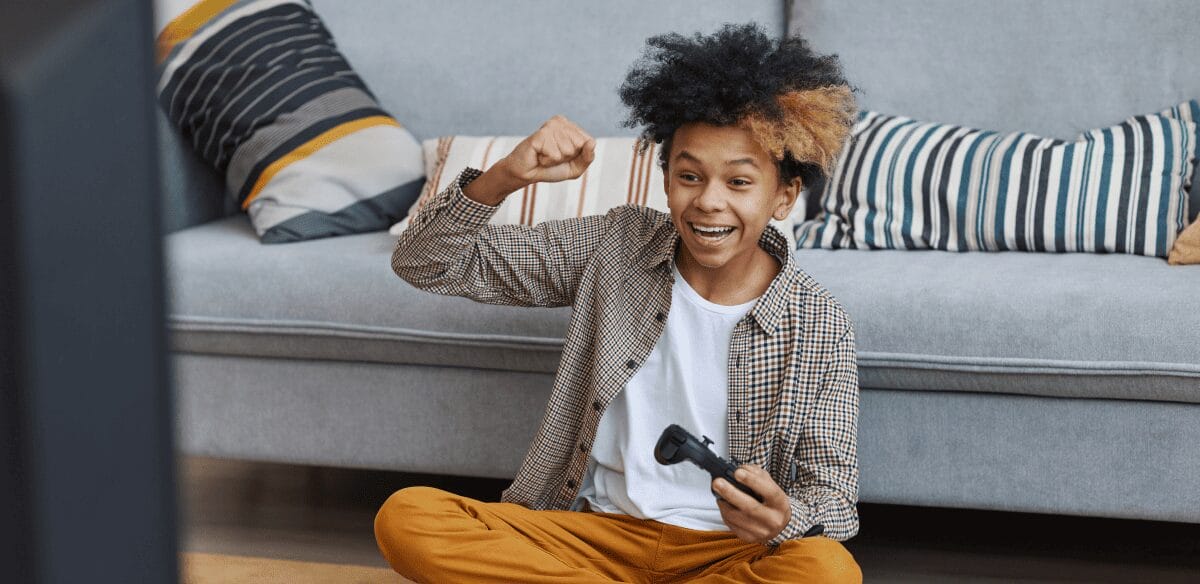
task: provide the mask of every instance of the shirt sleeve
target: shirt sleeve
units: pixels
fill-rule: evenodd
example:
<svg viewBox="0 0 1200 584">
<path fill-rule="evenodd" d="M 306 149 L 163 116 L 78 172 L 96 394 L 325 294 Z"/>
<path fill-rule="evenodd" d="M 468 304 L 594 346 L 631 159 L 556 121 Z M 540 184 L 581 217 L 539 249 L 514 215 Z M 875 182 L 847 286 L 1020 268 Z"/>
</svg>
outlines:
<svg viewBox="0 0 1200 584">
<path fill-rule="evenodd" d="M 408 227 L 400 234 L 391 257 L 391 267 L 396 274 L 414 286 L 435 293 L 466 297 L 483 303 L 523 306 L 568 306 L 572 304 L 584 266 L 606 230 L 608 216 L 598 215 L 547 221 L 532 226 L 516 224 L 495 225 L 488 222 L 500 207 L 482 203 L 465 196 L 462 188 L 483 174 L 480 170 L 469 167 L 462 171 L 439 193 L 428 200 L 410 219 Z"/>
<path fill-rule="evenodd" d="M 848 324 L 836 345 L 823 376 L 820 390 L 809 418 L 811 422 L 800 441 L 796 457 L 797 477 L 789 493 L 791 516 L 789 522 L 780 533 L 765 543 L 776 546 L 787 540 L 800 538 L 816 524 L 823 524 L 825 536 L 843 542 L 857 534 L 859 527 L 857 508 L 858 490 L 857 428 L 859 405 L 859 391 L 854 332 L 852 324 Z"/>
</svg>

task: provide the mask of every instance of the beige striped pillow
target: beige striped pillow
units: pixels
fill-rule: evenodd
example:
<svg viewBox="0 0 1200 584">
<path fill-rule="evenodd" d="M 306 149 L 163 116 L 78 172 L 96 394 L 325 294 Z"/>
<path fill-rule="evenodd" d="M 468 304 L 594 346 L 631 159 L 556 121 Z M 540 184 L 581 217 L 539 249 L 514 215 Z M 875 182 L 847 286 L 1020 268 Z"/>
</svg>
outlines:
<svg viewBox="0 0 1200 584">
<path fill-rule="evenodd" d="M 603 214 L 614 207 L 632 202 L 669 213 L 661 169 L 657 162 L 659 144 L 655 144 L 640 155 L 635 153 L 636 139 L 632 137 L 596 138 L 596 158 L 582 176 L 576 179 L 552 183 L 536 183 L 508 196 L 491 220 L 492 224 L 517 224 L 532 225 L 548 220 Z M 519 136 L 445 136 L 422 141 L 425 159 L 426 182 L 420 196 L 405 218 L 390 229 L 390 233 L 397 235 L 407 227 L 408 219 L 432 196 L 440 192 L 466 166 L 485 170 L 511 152 L 525 137 Z M 789 243 L 789 249 L 795 249 L 793 217 L 781 221 L 772 219 L 771 223 L 784 234 Z M 798 201 L 796 207 L 802 207 L 803 203 Z"/>
</svg>

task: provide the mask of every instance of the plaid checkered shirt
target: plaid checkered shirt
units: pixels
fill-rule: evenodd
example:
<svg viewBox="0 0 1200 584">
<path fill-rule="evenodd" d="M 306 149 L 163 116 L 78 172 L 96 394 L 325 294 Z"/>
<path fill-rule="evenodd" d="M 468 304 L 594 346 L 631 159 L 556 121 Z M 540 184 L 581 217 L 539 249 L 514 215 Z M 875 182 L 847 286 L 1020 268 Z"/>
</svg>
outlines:
<svg viewBox="0 0 1200 584">
<path fill-rule="evenodd" d="M 673 265 L 680 237 L 668 213 L 646 207 L 622 204 L 601 215 L 545 221 L 536 225 L 495 225 L 488 222 L 498 208 L 467 198 L 462 189 L 482 172 L 468 167 L 416 212 L 397 242 L 390 262 L 395 273 L 418 289 L 492 304 L 548 307 L 573 306 L 560 361 L 543 421 L 511 485 L 501 494 L 501 500 L 536 509 L 568 510 L 577 495 L 598 424 L 606 408 L 651 352 L 663 330 L 672 297 Z M 816 524 L 823 524 L 825 536 L 842 542 L 858 533 L 857 429 L 859 394 L 854 328 L 841 303 L 797 266 L 782 234 L 768 226 L 758 244 L 780 261 L 783 267 L 745 318 L 736 324 L 729 347 L 727 419 L 731 462 L 760 464 L 790 497 L 791 521 L 767 546 L 802 537 Z"/>
</svg>

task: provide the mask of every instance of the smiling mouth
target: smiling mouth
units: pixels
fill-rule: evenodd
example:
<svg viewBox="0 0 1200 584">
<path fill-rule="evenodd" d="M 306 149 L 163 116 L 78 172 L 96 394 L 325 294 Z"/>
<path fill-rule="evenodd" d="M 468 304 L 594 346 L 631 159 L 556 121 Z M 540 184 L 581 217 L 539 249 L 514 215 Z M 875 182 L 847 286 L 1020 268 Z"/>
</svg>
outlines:
<svg viewBox="0 0 1200 584">
<path fill-rule="evenodd" d="M 698 226 L 689 222 L 689 227 L 698 238 L 707 242 L 717 243 L 723 241 L 737 229 L 729 226 L 719 227 L 708 227 Z"/>
</svg>

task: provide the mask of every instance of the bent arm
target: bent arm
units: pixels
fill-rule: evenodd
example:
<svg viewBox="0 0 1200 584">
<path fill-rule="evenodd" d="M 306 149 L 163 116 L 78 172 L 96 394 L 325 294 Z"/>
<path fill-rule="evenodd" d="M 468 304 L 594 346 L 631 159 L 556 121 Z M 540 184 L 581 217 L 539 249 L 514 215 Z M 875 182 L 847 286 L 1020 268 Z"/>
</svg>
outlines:
<svg viewBox="0 0 1200 584">
<path fill-rule="evenodd" d="M 411 217 L 408 227 L 400 234 L 391 257 L 392 271 L 414 286 L 434 293 L 459 296 L 490 304 L 554 307 L 572 305 L 584 265 L 606 230 L 606 216 L 599 215 L 541 222 L 537 225 L 495 225 L 488 223 L 500 206 L 482 203 L 465 195 L 463 189 L 482 174 L 478 169 L 468 167 L 462 171 L 439 193 L 430 199 Z"/>
<path fill-rule="evenodd" d="M 824 524 L 824 536 L 843 542 L 857 534 L 860 520 L 857 512 L 858 486 L 857 432 L 859 403 L 859 386 L 853 325 L 849 323 L 836 345 L 822 379 L 821 388 L 809 418 L 812 422 L 799 442 L 797 456 L 797 478 L 789 491 L 791 515 L 788 525 L 775 537 L 768 541 L 767 545 L 778 545 L 784 541 L 801 537 L 815 524 Z"/>
</svg>

